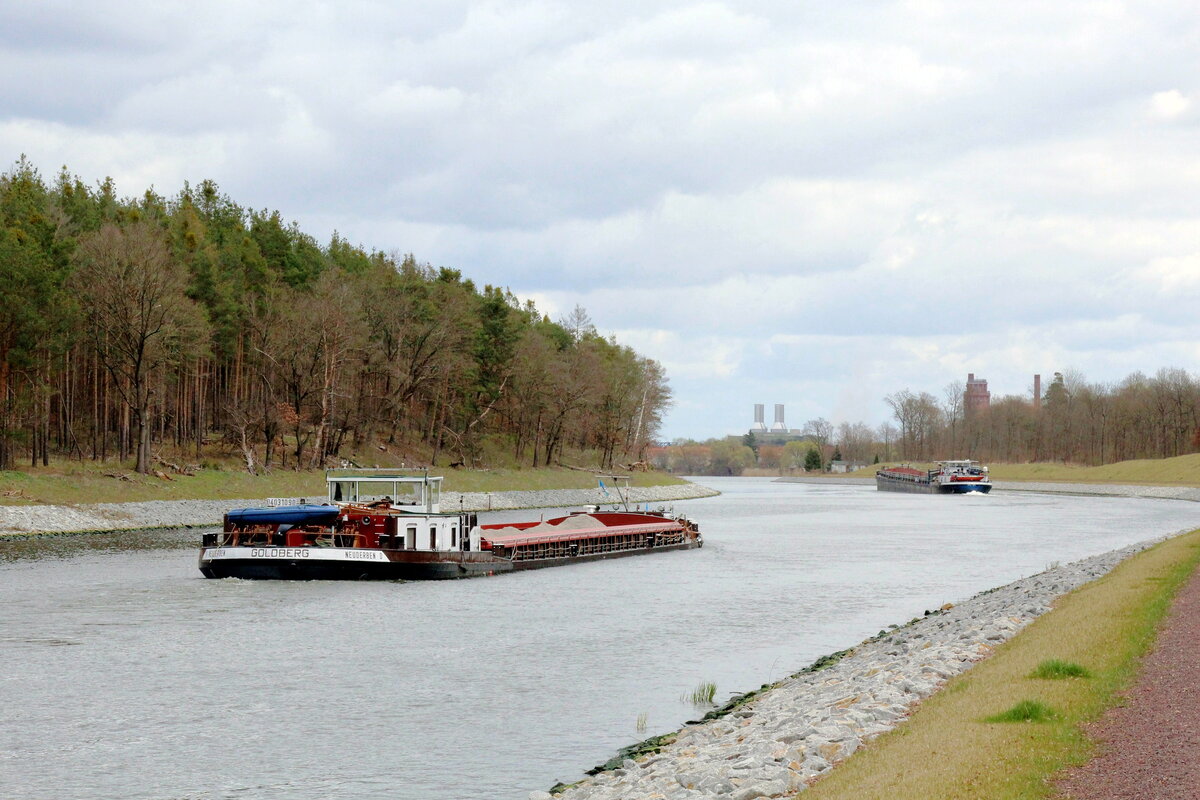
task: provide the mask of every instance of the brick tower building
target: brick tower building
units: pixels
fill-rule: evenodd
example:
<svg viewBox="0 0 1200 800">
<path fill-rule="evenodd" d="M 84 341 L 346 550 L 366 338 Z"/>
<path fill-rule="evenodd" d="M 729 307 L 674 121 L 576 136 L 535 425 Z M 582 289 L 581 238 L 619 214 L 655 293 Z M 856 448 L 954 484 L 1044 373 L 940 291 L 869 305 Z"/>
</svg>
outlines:
<svg viewBox="0 0 1200 800">
<path fill-rule="evenodd" d="M 990 405 L 990 395 L 986 379 L 976 379 L 974 373 L 970 373 L 967 377 L 964 406 L 966 414 L 971 414 L 987 410 Z"/>
</svg>

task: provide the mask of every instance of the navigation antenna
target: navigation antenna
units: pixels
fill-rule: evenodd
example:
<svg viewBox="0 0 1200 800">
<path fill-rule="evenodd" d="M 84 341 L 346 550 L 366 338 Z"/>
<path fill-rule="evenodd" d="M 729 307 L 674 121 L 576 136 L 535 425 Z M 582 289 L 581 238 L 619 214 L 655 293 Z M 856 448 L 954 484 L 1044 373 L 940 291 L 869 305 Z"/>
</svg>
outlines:
<svg viewBox="0 0 1200 800">
<path fill-rule="evenodd" d="M 597 475 L 598 482 L 602 490 L 607 494 L 604 482 L 605 479 L 611 480 L 623 507 L 626 512 L 630 512 L 628 501 L 630 476 L 612 475 Z"/>
</svg>

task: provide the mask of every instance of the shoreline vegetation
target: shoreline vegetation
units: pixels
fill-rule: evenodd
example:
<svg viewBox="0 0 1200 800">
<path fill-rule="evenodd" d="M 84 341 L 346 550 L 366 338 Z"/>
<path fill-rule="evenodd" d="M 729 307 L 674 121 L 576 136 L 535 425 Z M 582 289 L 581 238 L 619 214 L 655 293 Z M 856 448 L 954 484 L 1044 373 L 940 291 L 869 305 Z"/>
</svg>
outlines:
<svg viewBox="0 0 1200 800">
<path fill-rule="evenodd" d="M 70 505 L 167 500 L 211 500 L 280 497 L 319 497 L 325 494 L 325 470 L 278 470 L 254 475 L 229 465 L 213 464 L 205 468 L 190 470 L 192 474 L 162 473 L 164 477 L 124 472 L 110 464 L 67 462 L 29 471 L 0 471 L 0 507 L 19 505 Z M 687 481 L 676 476 L 652 471 L 603 470 L 577 467 L 506 468 L 478 470 L 433 467 L 429 473 L 444 476 L 444 490 L 454 492 L 483 492 L 582 489 L 596 488 L 596 475 L 608 473 L 628 477 L 633 487 L 687 485 Z M 399 471 L 419 473 L 424 467 L 408 468 L 394 467 Z"/>
<path fill-rule="evenodd" d="M 776 423 L 768 431 L 758 405 L 755 431 L 704 440 L 681 438 L 648 449 L 645 457 L 659 468 L 690 475 L 743 475 L 753 470 L 822 471 L 834 465 L 853 468 L 899 459 L 916 462 L 968 457 L 987 463 L 1042 463 L 1106 465 L 1138 459 L 1164 459 L 1200 452 L 1200 379 L 1180 368 L 1161 368 L 1151 377 L 1136 371 L 1119 383 L 1089 383 L 1076 371 L 1056 372 L 1043 394 L 1037 381 L 1026 396 L 989 396 L 985 380 L 949 383 L 943 390 L 941 400 L 928 392 L 899 391 L 882 398 L 893 411 L 893 420 L 874 427 L 866 423 L 843 421 L 836 425 L 823 418 L 809 419 L 801 427 L 788 429 L 783 422 L 783 406 L 776 405 Z"/>
<path fill-rule="evenodd" d="M 211 462 L 186 474 L 161 472 L 161 476 L 130 473 L 111 463 L 70 461 L 27 470 L 0 471 L 0 506 L 29 505 L 68 505 L 163 500 L 209 500 L 320 495 L 324 489 L 324 470 L 278 470 L 251 475 L 234 462 Z M 988 464 L 993 481 L 1011 482 L 1178 487 L 1200 487 L 1200 453 L 1171 458 L 1127 461 L 1096 467 L 1056 463 Z M 632 471 L 563 466 L 558 467 L 477 469 L 431 468 L 432 473 L 445 475 L 445 490 L 459 492 L 488 492 L 595 488 L 595 473 L 608 472 L 629 476 L 634 487 L 682 485 L 688 482 L 676 475 L 660 471 Z M 775 470 L 748 470 L 743 476 L 812 480 L 872 480 L 876 469 L 889 464 L 881 464 L 845 474 L 786 472 Z"/>
<path fill-rule="evenodd" d="M 1158 486 L 1200 487 L 1200 453 L 1161 459 L 1138 459 L 1097 466 L 1087 466 L 1058 462 L 1014 463 L 987 463 L 992 481 L 1019 482 L 1040 482 Z M 873 480 L 877 469 L 908 462 L 917 467 L 932 467 L 933 462 L 912 461 L 874 464 L 855 471 L 837 474 L 818 472 L 767 470 L 745 470 L 744 476 L 816 479 L 852 479 Z"/>
</svg>

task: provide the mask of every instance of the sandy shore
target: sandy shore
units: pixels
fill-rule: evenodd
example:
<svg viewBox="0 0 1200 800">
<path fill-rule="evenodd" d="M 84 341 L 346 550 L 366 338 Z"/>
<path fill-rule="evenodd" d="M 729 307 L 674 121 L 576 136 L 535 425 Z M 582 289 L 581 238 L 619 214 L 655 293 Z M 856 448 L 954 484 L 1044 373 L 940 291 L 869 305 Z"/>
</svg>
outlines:
<svg viewBox="0 0 1200 800">
<path fill-rule="evenodd" d="M 52 505 L 0 506 L 0 539 L 33 535 L 130 530 L 169 527 L 203 527 L 219 525 L 225 512 L 232 508 L 264 506 L 266 499 L 156 501 L 93 504 L 74 506 Z M 532 508 L 571 507 L 593 504 L 607 505 L 616 501 L 615 489 L 606 494 L 601 489 L 580 489 L 473 493 L 442 492 L 442 508 L 446 511 L 478 511 Z M 630 504 L 655 503 L 712 496 L 720 493 L 691 482 L 672 486 L 632 487 L 627 497 Z"/>
</svg>

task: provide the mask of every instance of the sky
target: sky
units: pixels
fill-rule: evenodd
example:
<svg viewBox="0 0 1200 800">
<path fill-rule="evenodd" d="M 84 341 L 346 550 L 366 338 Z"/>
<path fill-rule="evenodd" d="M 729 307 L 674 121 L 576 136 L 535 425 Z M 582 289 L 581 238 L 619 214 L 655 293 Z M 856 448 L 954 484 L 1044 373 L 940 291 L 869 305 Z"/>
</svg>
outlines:
<svg viewBox="0 0 1200 800">
<path fill-rule="evenodd" d="M 90 183 L 111 176 L 122 194 L 176 193 L 184 182 L 211 179 L 242 206 L 276 209 L 324 242 L 334 232 L 369 249 L 413 253 L 419 261 L 460 269 L 477 282 L 505 286 L 556 320 L 581 304 L 601 332 L 664 364 L 675 398 L 660 435 L 701 439 L 746 431 L 756 403 L 784 403 L 790 427 L 816 417 L 878 425 L 890 417 L 883 397 L 904 388 L 936 394 L 969 372 L 988 380 L 993 396 L 1029 393 L 1033 374 L 1072 370 L 1097 383 L 1171 366 L 1200 371 L 1200 13 L 1186 0 L 1010 2 L 771 2 L 353 2 L 0 2 L 0 154 L 10 166 L 23 153 L 50 177 L 63 165 Z"/>
</svg>

